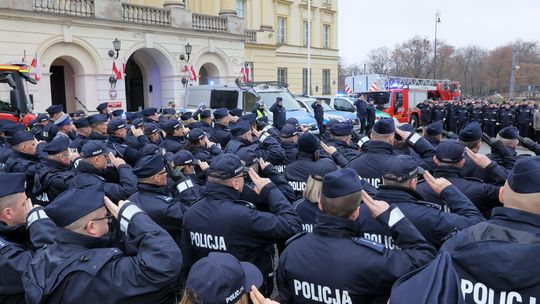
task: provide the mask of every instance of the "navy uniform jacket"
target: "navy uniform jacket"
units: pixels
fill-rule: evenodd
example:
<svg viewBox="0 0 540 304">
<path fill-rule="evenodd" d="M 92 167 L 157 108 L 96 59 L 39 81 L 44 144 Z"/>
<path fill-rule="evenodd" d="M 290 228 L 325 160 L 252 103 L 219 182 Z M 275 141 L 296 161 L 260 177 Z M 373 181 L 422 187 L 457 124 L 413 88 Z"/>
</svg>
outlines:
<svg viewBox="0 0 540 304">
<path fill-rule="evenodd" d="M 125 254 L 117 248 L 108 248 L 109 244 L 103 238 L 94 238 L 63 229 L 58 229 L 55 238 L 55 243 L 37 255 L 23 277 L 27 303 L 173 303 L 174 297 L 173 285 L 177 282 L 182 265 L 182 256 L 180 250 L 166 231 L 161 228 L 134 204 L 128 203 L 121 208 L 119 214 L 121 231 L 126 234 L 125 244 L 128 250 Z"/>
<path fill-rule="evenodd" d="M 527 105 L 519 105 L 521 106 L 517 107 L 516 114 L 516 123 L 519 124 L 531 124 L 533 120 L 534 112 L 534 108 L 531 107 Z"/>
<path fill-rule="evenodd" d="M 470 117 L 470 112 L 468 107 L 463 105 L 457 109 L 457 119 L 459 123 L 461 126 L 465 126 L 469 121 Z"/>
<path fill-rule="evenodd" d="M 116 202 L 120 200 L 124 200 L 137 191 L 137 177 L 133 174 L 131 166 L 125 164 L 120 166 L 116 169 L 111 167 L 110 166 L 106 172 L 101 172 L 91 165 L 83 161 L 80 161 L 76 169 L 76 175 L 73 181 L 73 186 L 82 188 L 82 187 L 99 183 L 104 183 L 105 195 L 109 197 L 112 201 Z"/>
<path fill-rule="evenodd" d="M 238 154 L 238 150 L 245 149 L 254 150 L 258 157 L 273 164 L 278 164 L 282 163 L 285 158 L 285 151 L 278 141 L 266 132 L 264 132 L 259 140 L 260 141 L 251 142 L 238 137 L 233 137 L 229 142 L 224 152 L 229 153 Z"/>
<path fill-rule="evenodd" d="M 385 212 L 378 217 L 389 229 L 402 250 L 387 250 L 381 244 L 356 236 L 356 221 L 321 214 L 317 215 L 313 233 L 306 233 L 291 240 L 280 258 L 278 272 L 278 284 L 281 303 L 384 303 L 395 280 L 412 270 L 427 264 L 435 256 L 435 249 L 429 245 L 418 231 L 397 207 Z"/>
<path fill-rule="evenodd" d="M 399 207 L 405 215 L 415 226 L 425 238 L 430 243 L 437 248 L 441 246 L 446 236 L 455 230 L 466 228 L 479 222 L 485 220 L 470 200 L 454 186 L 450 186 L 444 189 L 441 194 L 446 204 L 445 205 L 424 201 L 422 196 L 415 191 L 407 188 L 382 185 L 374 198 L 380 200 L 386 201 Z M 385 227 L 372 218 L 369 209 L 365 204 L 362 204 L 360 210 L 359 231 L 362 231 L 364 237 L 384 244 L 386 248 L 395 249 L 395 241 Z M 447 212 L 447 206 L 450 212 Z"/>
<path fill-rule="evenodd" d="M 272 213 L 256 211 L 243 201 L 239 201 L 241 193 L 231 188 L 213 183 L 207 183 L 205 198 L 192 206 L 186 212 L 183 225 L 182 250 L 186 259 L 186 264 L 188 272 L 192 264 L 214 251 L 230 253 L 241 261 L 249 261 L 258 267 L 267 279 L 273 272 L 274 244 L 286 240 L 301 231 L 301 222 L 288 201 L 272 183 L 262 189 L 261 196 L 268 204 L 268 208 Z"/>
<path fill-rule="evenodd" d="M 497 108 L 486 108 L 484 112 L 483 120 L 484 124 L 497 124 L 498 120 L 499 113 L 499 109 Z"/>
<path fill-rule="evenodd" d="M 437 264 L 433 264 L 421 270 L 411 273 L 399 280 L 393 288 L 391 303 L 507 303 L 538 303 L 540 292 L 540 275 L 538 271 L 537 258 L 540 251 L 540 234 L 540 215 L 509 208 L 495 208 L 491 219 L 458 232 L 445 242 L 436 260 Z M 431 301 L 425 302 L 428 294 Z M 438 295 L 438 299 L 430 298 Z"/>
<path fill-rule="evenodd" d="M 162 142 L 160 146 L 160 147 L 165 149 L 166 151 L 174 154 L 175 153 L 183 149 L 184 143 L 185 145 L 185 141 L 184 137 L 177 136 L 167 135 Z"/>
<path fill-rule="evenodd" d="M 353 145 L 350 145 L 345 142 L 341 140 L 335 139 L 330 139 L 326 141 L 326 144 L 330 146 L 334 146 L 340 153 L 342 155 L 349 161 L 354 158 L 360 155 L 361 153 L 356 145 L 352 144 Z"/>
<path fill-rule="evenodd" d="M 347 166 L 356 170 L 360 176 L 371 184 L 376 188 L 382 183 L 382 164 L 387 160 L 394 156 L 393 146 L 388 143 L 380 141 L 370 141 L 367 152 L 351 160 Z M 407 144 L 413 148 L 425 162 L 417 164 L 420 166 L 432 166 L 432 156 L 434 155 L 435 151 L 426 139 L 413 132 L 407 140 Z"/>
<path fill-rule="evenodd" d="M 186 208 L 183 204 L 173 199 L 172 195 L 166 187 L 161 187 L 147 184 L 139 183 L 137 192 L 130 196 L 128 200 L 136 204 L 140 208 L 147 213 L 150 218 L 168 232 L 176 243 L 180 246 L 182 222 Z"/>
<path fill-rule="evenodd" d="M 367 123 L 368 125 L 373 126 L 375 122 L 376 118 L 376 110 L 374 105 L 368 104 L 366 105 Z"/>
<path fill-rule="evenodd" d="M 37 173 L 41 166 L 36 156 L 26 154 L 13 150 L 8 159 L 4 165 L 5 172 L 12 173 L 25 173 L 27 178 L 26 191 L 27 196 L 32 199 L 34 204 L 38 204 L 39 202 L 33 192 L 34 182 L 34 177 Z M 35 153 L 38 155 L 39 151 Z"/>
<path fill-rule="evenodd" d="M 447 108 L 444 106 L 436 106 L 433 110 L 433 121 L 445 120 L 447 116 Z"/>
<path fill-rule="evenodd" d="M 503 108 L 500 112 L 499 117 L 500 123 L 502 128 L 513 125 L 515 122 L 515 111 L 511 109 L 507 109 Z"/>
<path fill-rule="evenodd" d="M 77 134 L 75 139 L 70 143 L 69 148 L 74 149 L 76 149 L 79 154 L 81 152 L 82 148 L 88 139 L 87 137 L 80 134 Z"/>
<path fill-rule="evenodd" d="M 483 181 L 473 178 L 463 178 L 459 168 L 449 167 L 448 166 L 435 168 L 432 175 L 437 178 L 442 177 L 446 178 L 473 202 L 478 209 L 486 218 L 490 218 L 491 211 L 494 207 L 501 206 L 499 199 L 499 186 L 482 182 Z M 423 198 L 430 202 L 433 202 L 441 204 L 445 204 L 445 199 L 438 197 L 431 189 L 427 183 L 420 182 L 417 187 L 417 190 Z"/>
<path fill-rule="evenodd" d="M 280 143 L 282 147 L 285 151 L 285 158 L 283 162 L 280 164 L 287 165 L 297 160 L 298 151 L 298 147 L 297 143 L 288 141 L 281 141 L 281 143 Z"/>
<path fill-rule="evenodd" d="M 483 115 L 484 111 L 482 107 L 475 107 L 469 112 L 471 113 L 470 117 L 470 121 L 473 122 L 475 121 L 481 124 L 483 121 Z"/>
<path fill-rule="evenodd" d="M 53 160 L 47 159 L 41 159 L 40 161 L 41 165 L 36 174 L 34 180 L 34 185 L 33 192 L 37 197 L 38 200 L 46 204 L 53 201 L 57 196 L 69 188 L 73 183 L 75 172 L 72 171 L 70 166 L 66 166 Z"/>
<path fill-rule="evenodd" d="M 302 225 L 303 231 L 308 232 L 312 232 L 314 226 L 316 222 L 316 216 L 323 213 L 318 207 L 318 202 L 312 202 L 303 198 L 302 198 L 294 202 L 293 208 L 298 215 L 302 221 Z"/>
<path fill-rule="evenodd" d="M 7 141 L 0 149 L 0 163 L 4 164 L 8 159 L 13 152 L 14 151 Z"/>
<path fill-rule="evenodd" d="M 493 184 L 498 185 L 502 185 L 505 181 L 508 173 L 500 166 L 494 162 L 489 166 L 487 168 L 483 169 L 475 164 L 466 154 L 465 157 L 465 163 L 461 170 L 461 175 L 464 177 L 470 177 L 478 179 L 484 182 Z"/>
<path fill-rule="evenodd" d="M 291 186 L 282 174 L 278 172 L 277 168 L 270 163 L 259 175 L 264 178 L 269 178 L 272 182 L 286 198 L 290 202 L 294 201 L 296 197 L 295 193 Z M 258 210 L 268 211 L 268 206 L 266 202 L 262 200 L 262 197 L 256 194 L 253 183 L 246 180 L 243 191 L 241 195 L 240 199 L 254 204 Z"/>
<path fill-rule="evenodd" d="M 108 136 L 107 135 L 103 135 L 99 133 L 92 131 L 89 136 L 88 139 L 91 140 L 97 140 L 105 142 L 108 138 Z"/>
<path fill-rule="evenodd" d="M 229 128 L 223 125 L 218 123 L 214 123 L 214 127 L 209 131 L 209 137 L 211 141 L 219 144 L 222 148 L 226 147 L 228 143 L 232 136 Z"/>
<path fill-rule="evenodd" d="M 286 123 L 286 109 L 282 106 L 278 106 L 277 102 L 270 107 L 269 111 L 273 113 L 273 126 L 277 128 L 277 129 L 281 129 Z"/>
<path fill-rule="evenodd" d="M 322 106 L 323 105 L 319 105 L 315 102 L 310 106 L 313 108 L 314 112 L 314 117 L 318 124 L 322 124 L 324 119 L 324 110 Z"/>
<path fill-rule="evenodd" d="M 132 130 L 128 130 L 128 131 L 125 142 L 127 145 L 135 149 L 139 150 L 143 148 L 146 145 L 150 143 L 146 135 L 141 135 L 137 137 L 135 137 L 131 131 Z"/>
<path fill-rule="evenodd" d="M 205 191 L 205 187 L 203 185 L 199 185 L 197 181 L 192 179 L 190 176 L 185 176 L 180 180 L 178 180 L 172 189 L 172 193 L 175 200 L 188 207 L 197 202 L 203 197 Z"/>
<path fill-rule="evenodd" d="M 224 152 L 223 151 L 219 146 L 218 144 L 214 144 L 208 148 L 202 148 L 204 147 L 196 148 L 191 151 L 195 159 L 202 161 L 204 161 L 210 163 L 214 157 L 215 157 L 219 155 Z"/>
<path fill-rule="evenodd" d="M 27 216 L 27 224 L 13 227 L 9 227 L 0 221 L 0 303 L 11 304 L 13 303 L 22 304 L 26 303 L 24 299 L 24 291 L 21 277 L 30 264 L 36 253 L 44 249 L 49 245 L 53 243 L 54 232 L 56 228 L 54 224 L 46 215 L 42 207 L 36 207 Z"/>
<path fill-rule="evenodd" d="M 354 103 L 355 108 L 356 106 L 357 112 L 356 110 L 357 117 L 361 118 L 365 118 L 367 114 L 367 110 L 365 101 L 361 100 L 362 99 L 357 99 Z"/>
<path fill-rule="evenodd" d="M 431 104 L 426 104 L 422 103 L 417 105 L 417 108 L 420 109 L 420 118 L 423 123 L 426 124 L 430 123 L 432 120 L 432 114 L 433 108 Z"/>
</svg>

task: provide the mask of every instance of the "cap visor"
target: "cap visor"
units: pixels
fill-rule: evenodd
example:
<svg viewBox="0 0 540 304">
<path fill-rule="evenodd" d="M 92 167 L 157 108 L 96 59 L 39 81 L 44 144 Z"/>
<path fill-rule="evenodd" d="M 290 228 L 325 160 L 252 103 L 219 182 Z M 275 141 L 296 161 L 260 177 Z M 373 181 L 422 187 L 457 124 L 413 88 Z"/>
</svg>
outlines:
<svg viewBox="0 0 540 304">
<path fill-rule="evenodd" d="M 262 287 L 263 281 L 263 276 L 260 270 L 254 265 L 248 262 L 240 262 L 245 274 L 245 278 L 244 287 L 246 293 L 249 293 L 251 290 L 251 286 L 253 285 L 258 288 Z"/>
</svg>

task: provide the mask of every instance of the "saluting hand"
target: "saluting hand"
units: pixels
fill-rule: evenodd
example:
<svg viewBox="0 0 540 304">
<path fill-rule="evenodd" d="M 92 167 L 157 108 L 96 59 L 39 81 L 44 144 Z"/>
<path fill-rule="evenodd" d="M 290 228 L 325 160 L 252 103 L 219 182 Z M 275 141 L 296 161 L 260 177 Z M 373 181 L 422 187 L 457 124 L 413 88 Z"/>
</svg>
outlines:
<svg viewBox="0 0 540 304">
<path fill-rule="evenodd" d="M 403 140 L 405 140 L 410 136 L 411 132 L 409 131 L 404 131 L 398 128 L 395 128 L 395 133 L 400 136 Z"/>
<path fill-rule="evenodd" d="M 209 168 L 209 166 L 207 162 L 203 161 L 199 161 L 199 163 L 198 164 L 202 171 L 204 171 Z"/>
<path fill-rule="evenodd" d="M 362 199 L 371 212 L 372 216 L 376 218 L 390 208 L 390 205 L 385 201 L 375 200 L 365 191 L 363 190 L 361 191 L 362 195 Z"/>
<path fill-rule="evenodd" d="M 143 131 L 141 129 L 137 128 L 136 128 L 133 126 L 131 126 L 131 129 L 132 133 L 135 137 L 139 137 L 139 136 L 143 135 Z"/>
<path fill-rule="evenodd" d="M 112 153 L 113 152 L 109 152 L 109 158 L 114 167 L 117 168 L 121 165 L 125 164 L 127 163 L 123 160 L 125 159 L 115 157 Z"/>
<path fill-rule="evenodd" d="M 485 155 L 477 153 L 475 153 L 471 150 L 469 148 L 465 148 L 465 150 L 470 159 L 478 166 L 484 169 L 492 163 L 491 159 Z"/>
<path fill-rule="evenodd" d="M 123 207 L 122 206 L 128 202 L 130 201 L 122 201 L 124 200 L 119 201 L 118 205 L 114 204 L 107 196 L 104 196 L 104 203 L 109 212 L 117 219 L 118 219 L 119 210 Z"/>
<path fill-rule="evenodd" d="M 259 159 L 259 164 L 262 172 L 266 167 L 270 164 L 270 163 L 263 160 L 264 159 Z"/>
<path fill-rule="evenodd" d="M 253 304 L 279 304 L 279 303 L 270 299 L 264 297 L 255 286 L 252 285 L 250 295 L 251 300 Z"/>
<path fill-rule="evenodd" d="M 428 171 L 424 171 L 424 172 L 423 176 L 426 181 L 426 182 L 435 193 L 439 195 L 447 187 L 453 185 L 447 179 L 443 178 L 436 178 L 431 175 Z"/>
<path fill-rule="evenodd" d="M 325 143 L 321 141 L 320 144 L 321 148 L 329 155 L 331 156 L 338 150 L 333 146 L 329 146 Z"/>
<path fill-rule="evenodd" d="M 257 194 L 260 194 L 263 188 L 267 185 L 271 183 L 271 180 L 267 178 L 262 178 L 252 169 L 254 168 L 250 168 L 249 171 L 249 175 L 255 186 L 255 188 L 254 189 Z"/>
</svg>

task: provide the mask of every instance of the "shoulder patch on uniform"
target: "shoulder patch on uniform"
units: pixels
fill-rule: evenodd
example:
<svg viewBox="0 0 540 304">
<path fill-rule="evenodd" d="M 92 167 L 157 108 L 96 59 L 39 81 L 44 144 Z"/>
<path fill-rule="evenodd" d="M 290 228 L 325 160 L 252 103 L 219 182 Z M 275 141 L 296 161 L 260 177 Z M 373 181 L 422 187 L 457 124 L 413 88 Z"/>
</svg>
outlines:
<svg viewBox="0 0 540 304">
<path fill-rule="evenodd" d="M 308 233 L 307 231 L 304 231 L 300 232 L 295 235 L 286 241 L 285 245 L 287 246 L 292 242 L 295 240 L 299 239 L 300 238 Z"/>
<path fill-rule="evenodd" d="M 464 179 L 472 181 L 476 181 L 479 182 L 484 183 L 484 181 L 482 179 L 473 177 L 464 177 Z"/>
<path fill-rule="evenodd" d="M 362 246 L 367 247 L 380 253 L 380 254 L 384 253 L 385 249 L 384 245 L 380 243 L 372 241 L 366 238 L 360 237 L 354 237 L 353 236 L 352 241 L 358 245 Z"/>
<path fill-rule="evenodd" d="M 249 208 L 252 209 L 256 210 L 256 206 L 250 202 L 242 200 L 238 200 L 233 203 L 236 204 L 244 206 Z"/>
</svg>

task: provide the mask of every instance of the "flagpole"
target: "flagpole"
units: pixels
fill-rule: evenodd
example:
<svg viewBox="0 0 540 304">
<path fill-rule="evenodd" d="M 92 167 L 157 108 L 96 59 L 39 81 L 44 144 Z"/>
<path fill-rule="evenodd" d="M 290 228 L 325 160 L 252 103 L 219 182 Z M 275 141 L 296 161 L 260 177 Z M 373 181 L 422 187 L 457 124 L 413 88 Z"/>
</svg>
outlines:
<svg viewBox="0 0 540 304">
<path fill-rule="evenodd" d="M 308 0 L 308 8 L 307 17 L 308 15 L 307 29 L 308 33 L 307 34 L 307 63 L 308 67 L 307 72 L 307 87 L 308 85 L 307 91 L 307 95 L 311 95 L 311 0 Z"/>
</svg>

